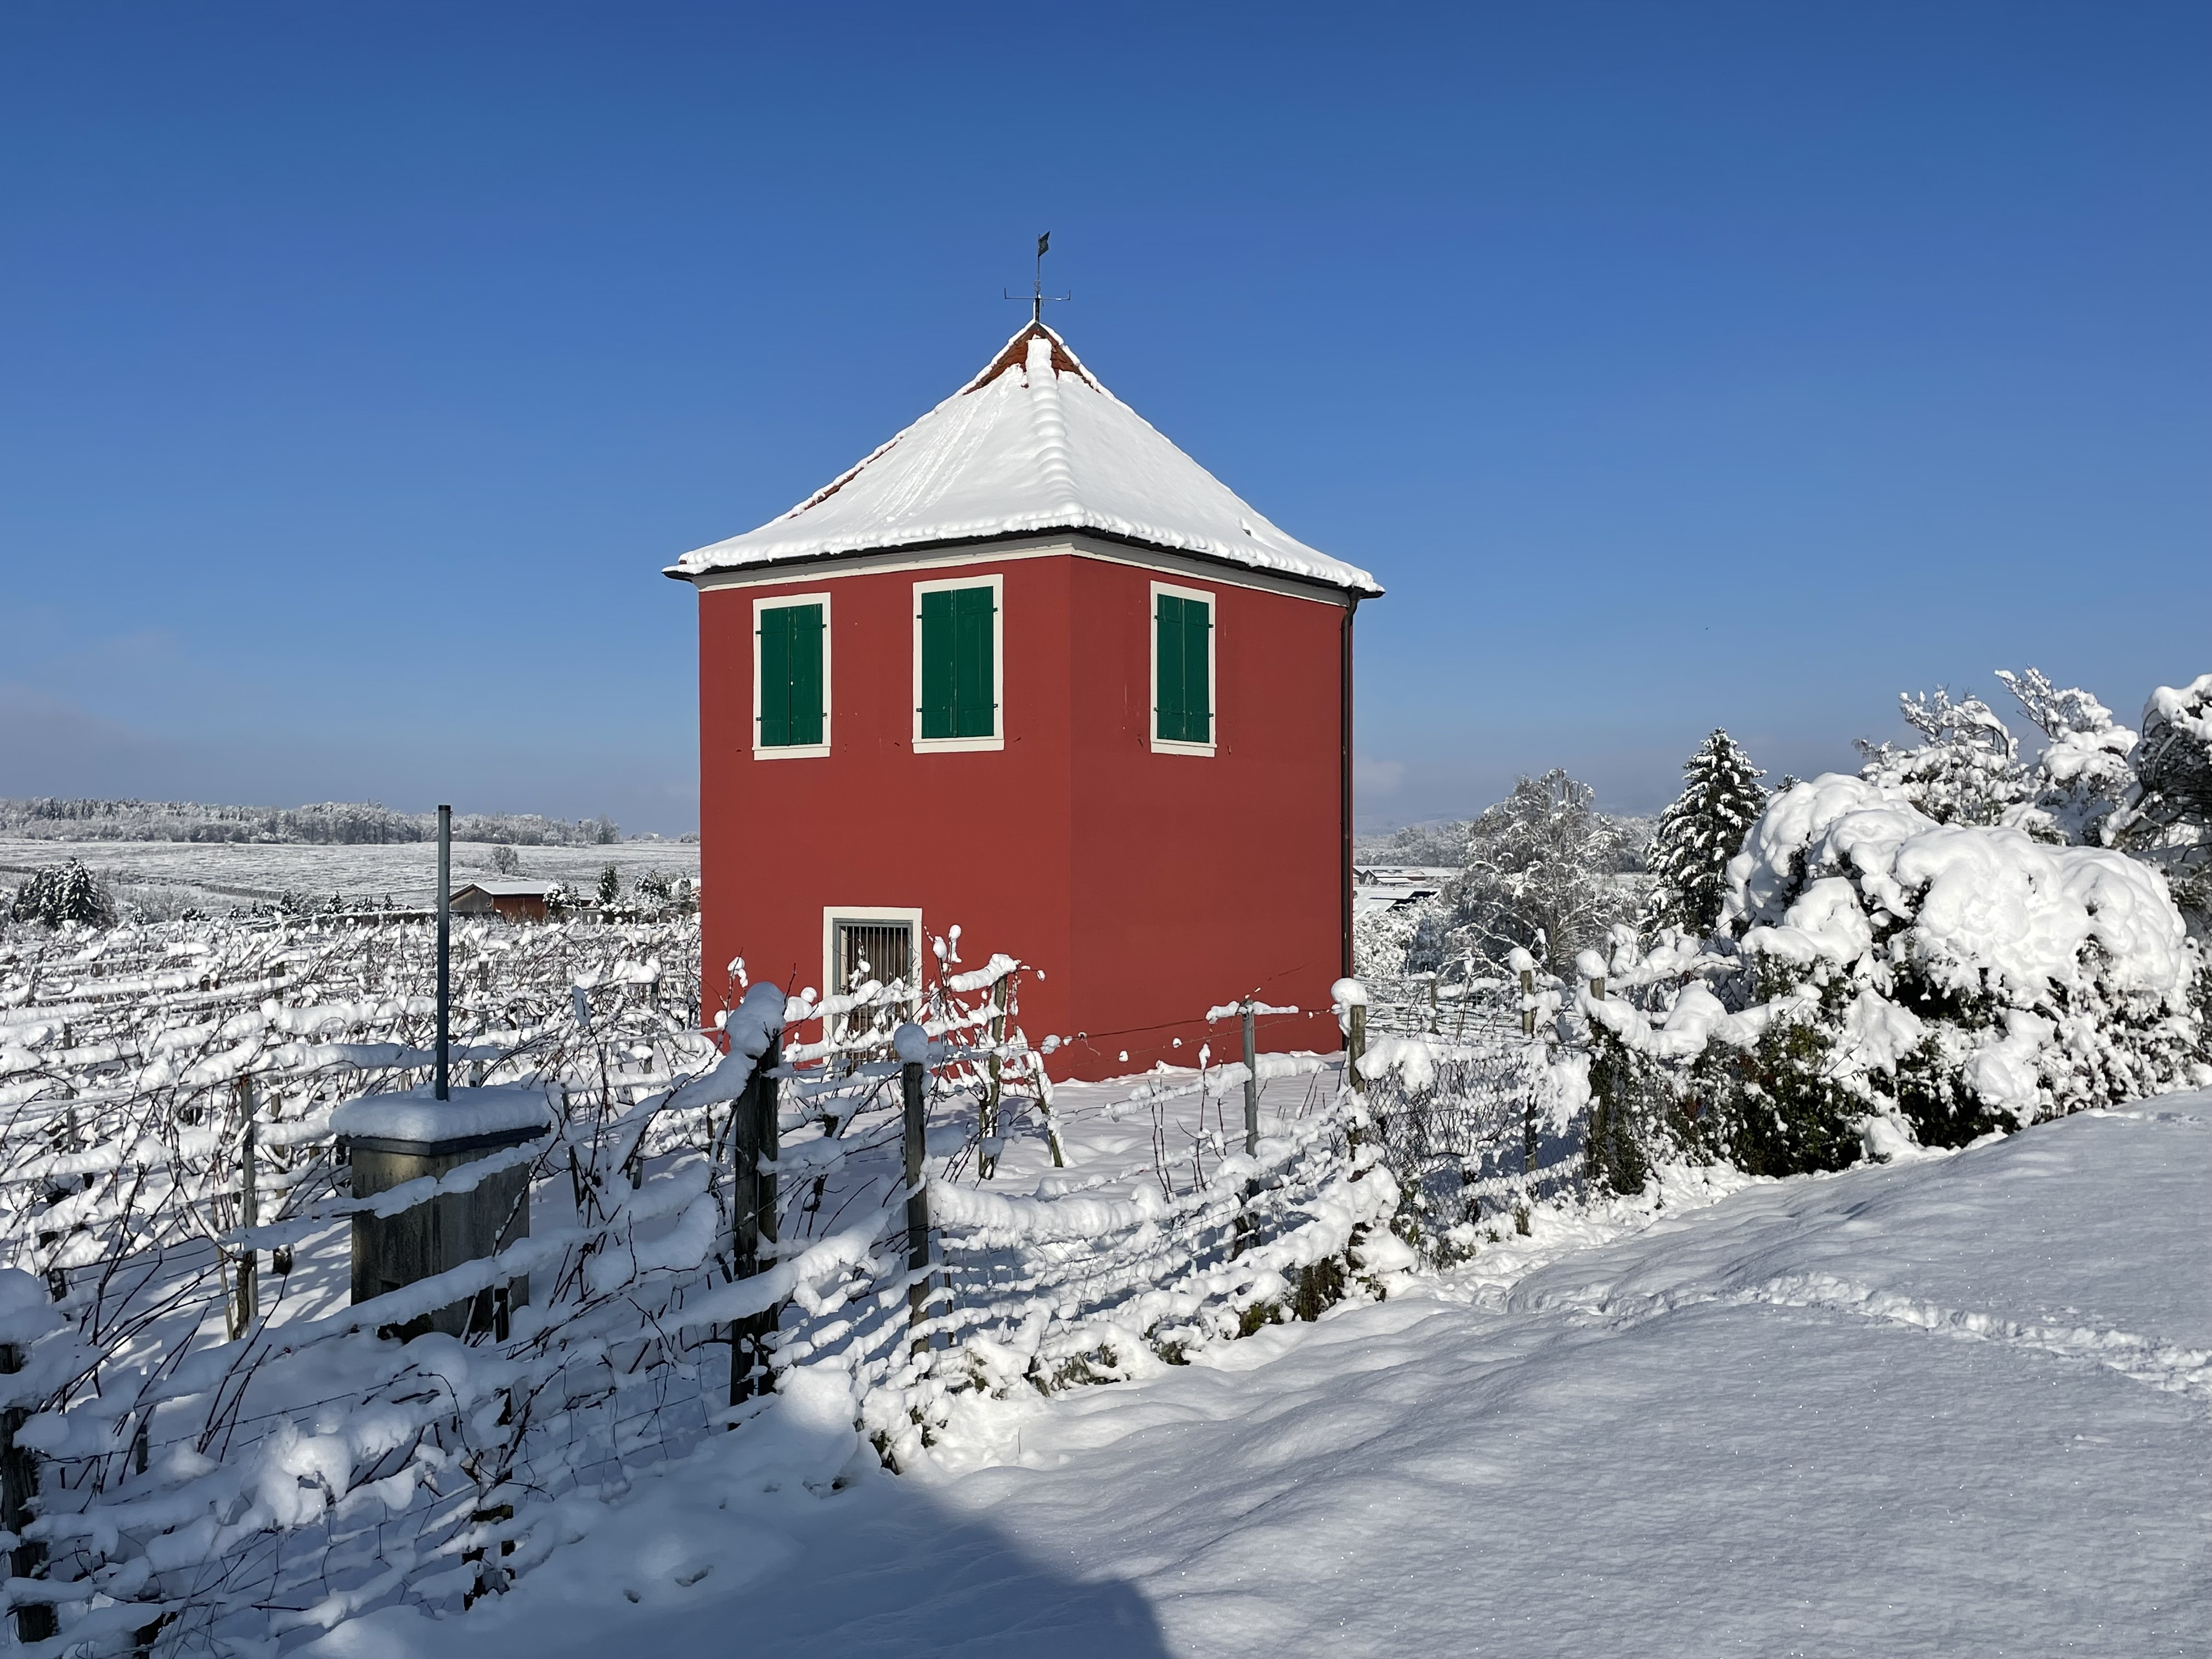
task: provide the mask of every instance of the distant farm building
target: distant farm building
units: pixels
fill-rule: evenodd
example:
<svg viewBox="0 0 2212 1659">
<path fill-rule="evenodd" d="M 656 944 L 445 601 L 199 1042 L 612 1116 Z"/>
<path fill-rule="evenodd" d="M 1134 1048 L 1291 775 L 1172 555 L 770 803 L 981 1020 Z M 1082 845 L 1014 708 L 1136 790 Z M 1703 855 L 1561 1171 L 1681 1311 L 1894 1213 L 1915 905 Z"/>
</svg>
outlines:
<svg viewBox="0 0 2212 1659">
<path fill-rule="evenodd" d="M 542 880 L 501 878 L 474 881 L 453 890 L 449 905 L 454 915 L 481 917 L 494 915 L 510 921 L 532 922 L 546 921 L 549 914 L 549 896 L 556 884 Z"/>
<path fill-rule="evenodd" d="M 700 594 L 705 1008 L 731 997 L 730 962 L 793 992 L 918 975 L 930 940 L 958 923 L 969 961 L 1000 950 L 1045 970 L 1024 980 L 1020 1022 L 1032 1041 L 1062 1036 L 1057 1070 L 1102 1077 L 1235 1044 L 1206 1009 L 1248 994 L 1304 1011 L 1262 1024 L 1264 1048 L 1334 1048 L 1328 988 L 1350 968 L 1352 617 L 1359 599 L 1382 592 L 1369 574 L 1298 543 L 1232 493 L 1103 387 L 1051 329 L 1036 321 L 1019 331 L 973 380 L 842 477 L 760 529 L 686 554 L 668 571 Z"/>
</svg>

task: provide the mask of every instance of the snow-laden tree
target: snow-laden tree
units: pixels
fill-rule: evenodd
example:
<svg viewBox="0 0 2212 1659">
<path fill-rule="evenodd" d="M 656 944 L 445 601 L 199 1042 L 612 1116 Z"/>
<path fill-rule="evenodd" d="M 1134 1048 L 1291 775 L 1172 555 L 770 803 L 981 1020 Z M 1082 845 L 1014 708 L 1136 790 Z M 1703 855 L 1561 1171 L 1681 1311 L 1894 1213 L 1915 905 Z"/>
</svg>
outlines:
<svg viewBox="0 0 2212 1659">
<path fill-rule="evenodd" d="M 496 875 L 511 876 L 519 874 L 522 867 L 520 859 L 513 844 L 501 843 L 494 848 L 490 860 L 490 867 Z"/>
<path fill-rule="evenodd" d="M 1360 839 L 1355 848 L 1356 861 L 1363 865 L 1403 866 L 1433 867 L 1457 866 L 1463 864 L 1470 825 L 1467 821 L 1446 820 L 1405 826 L 1386 835 Z"/>
<path fill-rule="evenodd" d="M 106 926 L 114 920 L 114 904 L 104 884 L 78 860 L 70 860 L 61 865 L 44 867 L 35 872 L 14 896 L 12 913 L 16 921 L 42 922 L 52 927 L 77 923 Z"/>
<path fill-rule="evenodd" d="M 1659 817 L 1644 862 L 1653 884 L 1645 903 L 1644 919 L 1650 926 L 1674 925 L 1699 937 L 1711 933 L 1720 921 L 1728 863 L 1741 848 L 1745 834 L 1764 810 L 1768 797 L 1758 781 L 1765 775 L 1724 729 L 1716 728 L 1684 763 L 1684 791 Z"/>
<path fill-rule="evenodd" d="M 2158 687 L 2145 706 L 2141 738 L 2131 755 L 2138 790 L 2133 800 L 2111 821 L 2117 843 L 2165 868 L 2179 901 L 2199 932 L 2212 931 L 2212 673 L 2180 688 Z"/>
<path fill-rule="evenodd" d="M 1537 779 L 1521 778 L 1507 799 L 1486 810 L 1469 825 L 1465 869 L 1448 890 L 1449 945 L 1481 971 L 1504 973 L 1508 954 L 1516 947 L 1528 950 L 1556 974 L 1570 975 L 1577 951 L 1604 939 L 1611 926 L 1636 910 L 1638 883 L 1626 874 L 1637 853 L 1632 836 L 1617 821 L 1595 810 L 1594 791 L 1557 768 Z"/>
<path fill-rule="evenodd" d="M 598 878 L 597 891 L 600 903 L 611 905 L 619 901 L 622 890 L 621 878 L 617 866 L 611 863 L 604 867 Z"/>
<path fill-rule="evenodd" d="M 1939 823 L 1989 825 L 2002 822 L 2009 810 L 2032 799 L 2036 787 L 2028 769 L 2021 763 L 2016 739 L 1988 704 L 1975 696 L 1955 700 L 1946 688 L 1922 695 L 1899 694 L 1901 714 L 1923 740 L 1908 748 L 1859 739 L 1863 762 L 1860 775 Z"/>
<path fill-rule="evenodd" d="M 2107 822 L 2133 798 L 2136 779 L 2129 759 L 2137 743 L 2136 733 L 2116 723 L 2110 710 L 2085 690 L 2057 688 L 2041 671 L 2030 667 L 2023 675 L 2001 670 L 1996 674 L 2048 741 L 2029 775 L 2033 791 L 2025 810 L 2014 809 L 2005 819 L 2043 838 L 2079 845 L 2104 844 Z"/>
</svg>

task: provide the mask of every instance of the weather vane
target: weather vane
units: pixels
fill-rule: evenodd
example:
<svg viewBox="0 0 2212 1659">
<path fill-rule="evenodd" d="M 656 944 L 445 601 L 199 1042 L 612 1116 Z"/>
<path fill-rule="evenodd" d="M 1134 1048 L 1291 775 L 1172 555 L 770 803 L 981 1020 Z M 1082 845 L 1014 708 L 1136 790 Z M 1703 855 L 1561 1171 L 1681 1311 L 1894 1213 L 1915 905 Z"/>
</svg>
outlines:
<svg viewBox="0 0 2212 1659">
<path fill-rule="evenodd" d="M 1036 252 L 1037 265 L 1035 289 L 1032 297 L 1034 322 L 1042 323 L 1042 305 L 1048 301 L 1060 302 L 1072 300 L 1072 293 L 1056 296 L 1046 295 L 1043 291 L 1042 278 L 1042 259 L 1048 250 L 1049 232 L 1042 234 L 1037 238 Z M 1022 298 L 1002 290 L 1005 299 L 1016 300 Z"/>
</svg>

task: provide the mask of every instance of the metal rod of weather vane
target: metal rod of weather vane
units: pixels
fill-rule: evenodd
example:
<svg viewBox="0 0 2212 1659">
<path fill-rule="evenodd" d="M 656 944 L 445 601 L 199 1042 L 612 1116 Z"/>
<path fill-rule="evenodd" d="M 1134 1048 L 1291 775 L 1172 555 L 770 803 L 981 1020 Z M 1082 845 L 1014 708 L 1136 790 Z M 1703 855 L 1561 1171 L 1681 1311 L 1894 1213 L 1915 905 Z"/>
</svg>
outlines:
<svg viewBox="0 0 2212 1659">
<path fill-rule="evenodd" d="M 436 1021 L 433 1097 L 442 1102 L 449 1098 L 450 980 L 450 862 L 451 805 L 441 805 L 438 808 L 436 924 Z"/>
</svg>

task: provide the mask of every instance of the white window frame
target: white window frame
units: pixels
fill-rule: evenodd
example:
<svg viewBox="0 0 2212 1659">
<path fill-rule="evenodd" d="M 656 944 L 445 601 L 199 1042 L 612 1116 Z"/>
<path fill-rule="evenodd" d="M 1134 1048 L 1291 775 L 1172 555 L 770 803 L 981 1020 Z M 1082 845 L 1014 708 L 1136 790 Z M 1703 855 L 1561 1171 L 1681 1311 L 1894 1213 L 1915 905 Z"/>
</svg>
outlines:
<svg viewBox="0 0 2212 1659">
<path fill-rule="evenodd" d="M 1150 583 L 1146 624 L 1149 644 L 1147 737 L 1152 750 L 1157 753 L 1212 757 L 1216 754 L 1220 735 L 1221 718 L 1217 653 L 1220 625 L 1218 593 L 1155 580 Z M 1164 595 L 1206 604 L 1209 623 L 1207 664 L 1211 740 L 1204 744 L 1163 739 L 1158 737 L 1158 599 Z"/>
<path fill-rule="evenodd" d="M 916 754 L 1003 750 L 1006 725 L 1006 690 L 1004 659 L 1005 606 L 1002 574 L 990 574 L 919 581 L 913 584 L 912 708 L 912 746 Z M 922 735 L 922 597 L 926 592 L 988 586 L 993 591 L 993 641 L 994 706 L 994 732 L 989 737 L 926 738 Z"/>
<path fill-rule="evenodd" d="M 827 592 L 757 598 L 752 606 L 752 704 L 751 750 L 757 761 L 828 757 L 832 753 L 833 726 L 831 594 Z M 819 605 L 823 616 L 822 651 L 823 742 L 815 744 L 767 746 L 761 743 L 763 715 L 762 697 L 762 617 L 766 610 Z"/>
<path fill-rule="evenodd" d="M 904 922 L 908 925 L 913 942 L 912 963 L 918 992 L 927 939 L 922 929 L 922 911 L 919 908 L 862 906 L 824 906 L 823 911 L 823 996 L 843 994 L 846 988 L 833 982 L 836 973 L 836 927 L 839 923 L 879 923 Z"/>
</svg>

